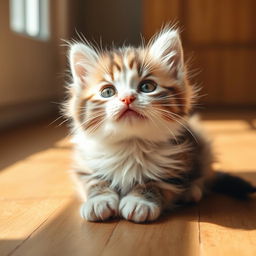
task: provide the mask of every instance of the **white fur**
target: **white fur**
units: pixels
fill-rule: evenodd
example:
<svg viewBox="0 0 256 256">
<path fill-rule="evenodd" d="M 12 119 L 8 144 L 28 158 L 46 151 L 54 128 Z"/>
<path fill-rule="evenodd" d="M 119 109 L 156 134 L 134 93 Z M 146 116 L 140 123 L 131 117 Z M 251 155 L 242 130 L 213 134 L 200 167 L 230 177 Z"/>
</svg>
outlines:
<svg viewBox="0 0 256 256">
<path fill-rule="evenodd" d="M 143 183 L 144 179 L 149 179 L 157 181 L 161 178 L 172 176 L 176 177 L 183 171 L 182 163 L 176 159 L 177 155 L 189 149 L 189 144 L 171 146 L 168 142 L 155 143 L 138 139 L 131 139 L 115 143 L 109 143 L 98 139 L 100 138 L 90 138 L 90 139 L 83 134 L 78 134 L 74 141 L 76 144 L 76 162 L 78 170 L 83 170 L 86 166 L 86 171 L 91 170 L 91 174 L 86 178 L 91 179 L 99 176 L 111 181 L 111 188 L 118 186 L 123 194 L 127 193 L 132 188 L 135 183 Z"/>
<path fill-rule="evenodd" d="M 113 216 L 117 215 L 118 211 L 119 199 L 118 195 L 115 193 L 107 193 L 109 194 L 104 194 L 100 195 L 90 198 L 81 206 L 80 211 L 81 216 L 85 219 L 89 221 L 92 221 L 105 220 Z"/>
<path fill-rule="evenodd" d="M 119 211 L 124 218 L 132 221 L 137 222 L 152 221 L 158 218 L 161 212 L 161 208 L 156 203 L 148 201 L 140 197 L 137 197 L 133 195 L 128 195 L 123 198 L 120 202 Z"/>
</svg>

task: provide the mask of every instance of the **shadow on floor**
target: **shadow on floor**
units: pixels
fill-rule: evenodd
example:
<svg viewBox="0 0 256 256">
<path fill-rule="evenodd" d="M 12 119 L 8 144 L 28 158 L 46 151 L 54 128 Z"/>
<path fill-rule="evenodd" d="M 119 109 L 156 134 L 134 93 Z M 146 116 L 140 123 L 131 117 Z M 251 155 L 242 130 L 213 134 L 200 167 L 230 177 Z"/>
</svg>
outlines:
<svg viewBox="0 0 256 256">
<path fill-rule="evenodd" d="M 0 171 L 7 167 L 36 153 L 53 147 L 56 142 L 64 138 L 68 133 L 67 129 L 65 125 L 59 126 L 50 123 L 55 119 L 53 118 L 29 124 L 0 133 L 0 138 L 1 143 L 0 152 L 1 157 L 0 166 Z"/>
</svg>

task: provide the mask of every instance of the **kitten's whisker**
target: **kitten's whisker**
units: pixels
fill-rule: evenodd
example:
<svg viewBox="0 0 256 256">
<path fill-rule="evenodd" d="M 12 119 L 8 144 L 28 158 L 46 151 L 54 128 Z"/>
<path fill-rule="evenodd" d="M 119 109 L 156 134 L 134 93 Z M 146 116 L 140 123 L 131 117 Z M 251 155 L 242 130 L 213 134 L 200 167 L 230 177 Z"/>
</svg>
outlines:
<svg viewBox="0 0 256 256">
<path fill-rule="evenodd" d="M 89 134 L 90 134 L 96 131 L 101 125 L 105 120 L 107 120 L 106 116 L 105 118 L 104 118 L 97 123 L 96 124 L 96 125 L 92 127 L 92 128 L 87 131 L 88 133 Z"/>
<path fill-rule="evenodd" d="M 74 132 L 76 132 L 85 125 L 89 122 L 96 118 L 101 117 L 102 117 L 106 114 L 103 112 L 102 113 L 98 113 L 98 115 L 93 115 L 95 116 L 90 117 L 80 124 L 79 126 L 72 130 L 70 134 L 68 135 L 72 135 L 76 133 Z"/>
<path fill-rule="evenodd" d="M 151 116 L 151 113 L 147 113 L 146 111 L 141 111 L 141 115 L 142 113 L 143 115 L 148 117 L 150 120 L 151 122 L 152 120 L 152 124 L 156 126 L 158 129 L 159 127 Z"/>
<path fill-rule="evenodd" d="M 67 118 L 65 119 L 61 122 L 61 123 L 56 126 L 59 127 L 65 123 L 69 121 L 69 119 Z"/>
<path fill-rule="evenodd" d="M 193 133 L 184 123 L 180 121 L 176 118 L 175 117 L 175 116 L 186 122 L 186 119 L 182 118 L 181 116 L 176 114 L 172 112 L 168 112 L 167 110 L 167 113 L 162 113 L 167 117 L 171 117 L 173 119 L 182 126 L 189 132 L 196 142 L 197 144 L 198 142 L 198 141 L 194 134 Z"/>
<path fill-rule="evenodd" d="M 62 115 L 58 117 L 50 123 L 47 125 L 49 126 L 57 122 L 59 119 L 63 118 L 65 119 L 59 124 L 58 123 L 56 127 L 58 127 L 65 123 L 66 122 L 70 121 L 69 120 L 69 118 L 64 118 L 64 116 L 65 115 Z"/>
<path fill-rule="evenodd" d="M 155 104 L 153 105 L 159 107 L 164 106 L 186 106 L 186 104 Z"/>
<path fill-rule="evenodd" d="M 82 125 L 87 123 L 88 122 L 89 122 L 94 119 L 98 117 L 100 117 L 100 116 L 105 114 L 106 113 L 102 111 L 102 112 L 96 114 L 98 115 L 95 115 L 91 116 L 89 115 L 91 114 L 86 114 L 90 116 L 88 117 L 85 121 L 84 119 L 84 122 L 82 122 Z M 83 112 L 80 116 L 81 118 L 81 115 L 85 115 L 84 114 Z"/>
<path fill-rule="evenodd" d="M 157 99 L 160 100 L 170 100 L 181 99 L 185 100 L 188 98 L 184 97 L 180 97 L 170 96 L 166 97 L 168 96 L 164 96 L 162 97 L 158 97 Z M 151 99 L 154 101 L 155 99 L 156 101 L 156 98 Z"/>
<path fill-rule="evenodd" d="M 47 125 L 49 126 L 53 124 L 61 118 L 63 118 L 62 114 L 61 116 L 58 117 L 50 123 Z"/>
<path fill-rule="evenodd" d="M 94 125 L 93 126 L 92 128 L 87 130 L 87 131 L 89 134 L 93 132 L 97 129 L 98 129 L 101 124 L 106 120 L 107 120 L 108 117 L 106 116 L 105 112 L 103 112 L 101 113 L 96 116 L 91 117 L 91 119 L 87 120 L 87 123 L 93 120 L 94 119 L 100 117 L 98 118 L 102 118 L 101 120 Z"/>
<path fill-rule="evenodd" d="M 168 125 L 163 122 L 163 124 L 168 130 L 171 134 L 173 138 L 174 138 L 177 144 L 178 144 L 177 138 L 176 137 L 174 133 L 169 129 Z M 154 115 L 152 112 L 154 118 L 155 117 L 158 119 L 158 112 L 156 110 L 152 109 L 150 110 L 152 111 L 156 114 Z M 157 124 L 157 128 L 161 128 L 158 126 Z"/>
<path fill-rule="evenodd" d="M 191 135 L 194 139 L 197 144 L 199 144 L 197 139 L 191 130 L 184 124 L 176 119 L 177 118 L 172 117 L 172 118 L 186 129 Z"/>
<path fill-rule="evenodd" d="M 172 112 L 169 112 L 169 111 L 158 108 L 155 108 L 167 117 L 171 117 L 172 118 L 187 130 L 198 144 L 198 140 L 197 139 L 191 130 L 182 122 L 181 122 L 176 118 L 175 117 L 175 116 L 184 121 L 186 122 L 188 121 L 181 116 Z"/>
<path fill-rule="evenodd" d="M 184 89 L 176 93 L 174 93 L 174 94 L 170 92 L 171 93 L 165 96 L 162 97 L 174 97 L 182 94 L 186 91 Z"/>
</svg>

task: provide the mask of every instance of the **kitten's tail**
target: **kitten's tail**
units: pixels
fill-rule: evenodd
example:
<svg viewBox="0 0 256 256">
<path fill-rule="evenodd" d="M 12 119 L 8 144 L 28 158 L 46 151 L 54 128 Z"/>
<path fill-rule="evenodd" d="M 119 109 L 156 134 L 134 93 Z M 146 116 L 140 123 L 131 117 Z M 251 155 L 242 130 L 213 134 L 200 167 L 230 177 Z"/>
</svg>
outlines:
<svg viewBox="0 0 256 256">
<path fill-rule="evenodd" d="M 226 173 L 220 172 L 216 172 L 216 174 L 213 181 L 212 182 L 211 191 L 219 193 L 224 194 L 240 199 L 244 199 L 248 198 L 249 195 L 256 192 L 256 186 L 255 186 L 239 177 L 231 175 Z"/>
</svg>

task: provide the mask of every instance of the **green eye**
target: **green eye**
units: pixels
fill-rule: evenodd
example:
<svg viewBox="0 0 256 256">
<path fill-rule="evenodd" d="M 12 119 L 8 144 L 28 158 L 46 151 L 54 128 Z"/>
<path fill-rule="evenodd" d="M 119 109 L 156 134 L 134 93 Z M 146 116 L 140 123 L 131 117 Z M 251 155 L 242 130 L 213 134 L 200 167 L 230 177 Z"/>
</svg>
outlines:
<svg viewBox="0 0 256 256">
<path fill-rule="evenodd" d="M 105 98 L 108 98 L 113 96 L 114 94 L 115 96 L 116 91 L 114 87 L 112 86 L 108 86 L 101 90 L 101 96 Z"/>
<path fill-rule="evenodd" d="M 153 92 L 156 89 L 157 85 L 154 81 L 148 80 L 144 81 L 142 81 L 139 86 L 139 90 L 142 92 L 147 93 Z"/>
</svg>

